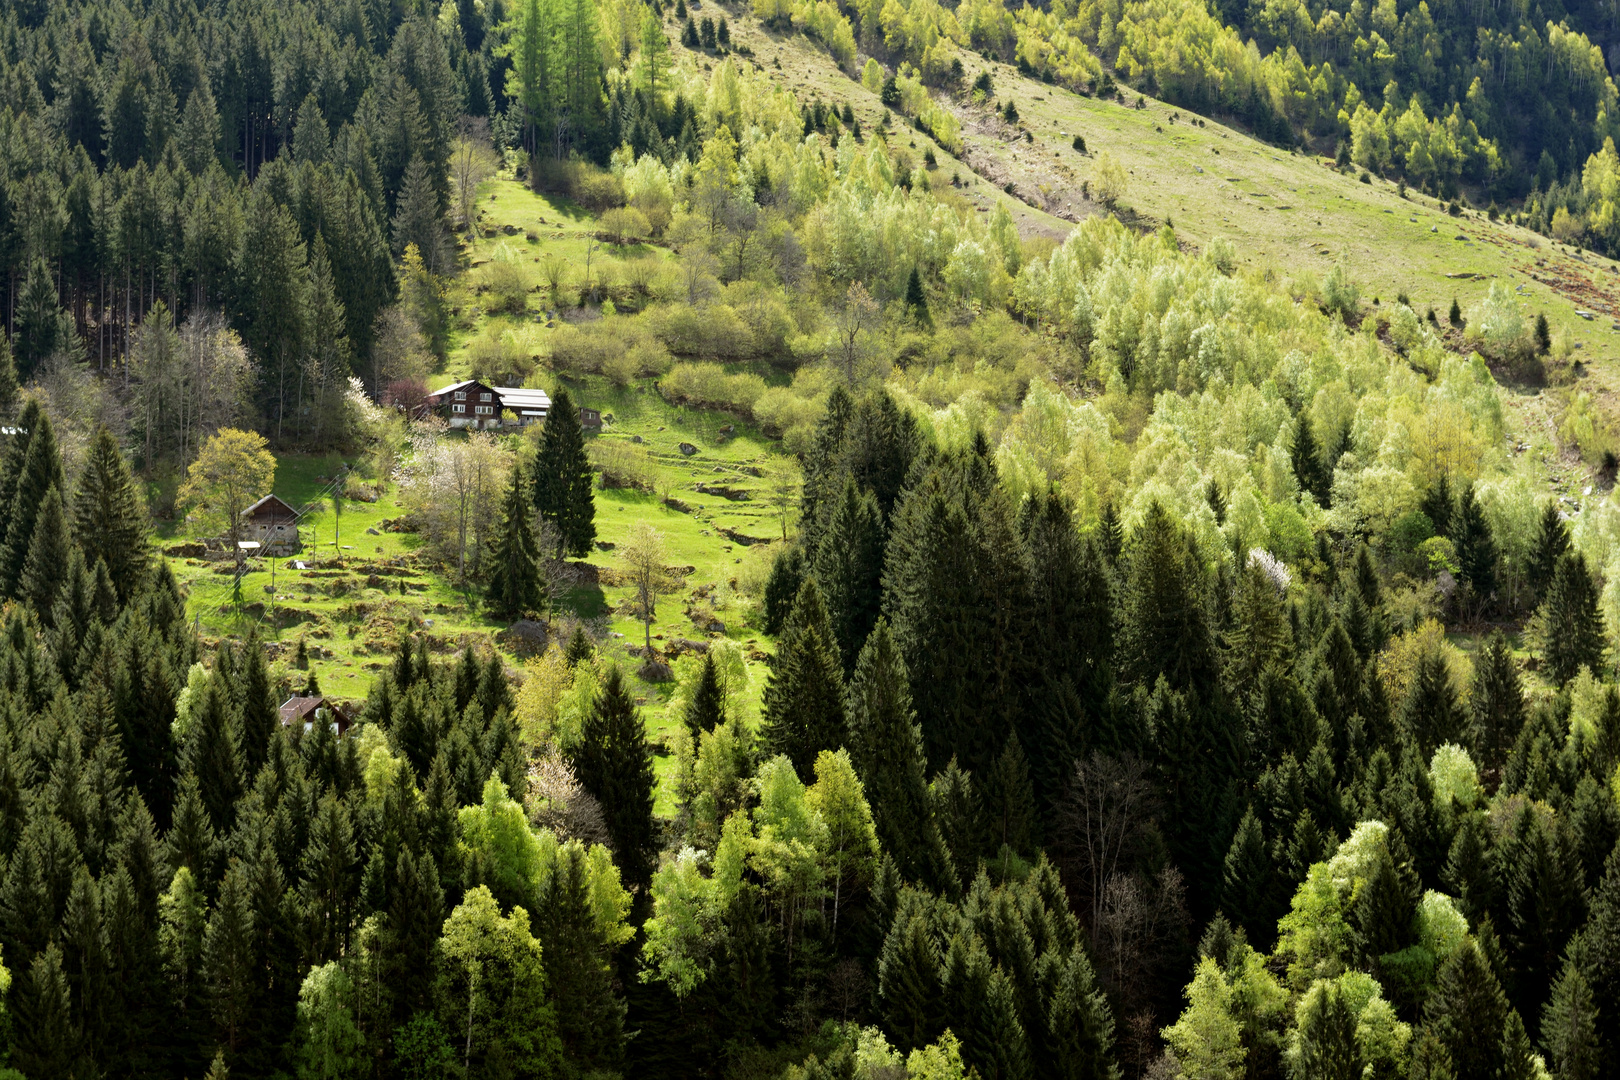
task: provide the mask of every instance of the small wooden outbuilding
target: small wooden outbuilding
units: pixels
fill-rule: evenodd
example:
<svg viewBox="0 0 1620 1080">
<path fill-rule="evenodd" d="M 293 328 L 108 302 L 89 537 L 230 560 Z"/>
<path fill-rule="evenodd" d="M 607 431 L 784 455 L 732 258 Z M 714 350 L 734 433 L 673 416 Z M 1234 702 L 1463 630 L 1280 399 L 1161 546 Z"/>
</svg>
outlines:
<svg viewBox="0 0 1620 1080">
<path fill-rule="evenodd" d="M 272 493 L 257 501 L 241 513 L 242 539 L 260 542 L 265 553 L 280 555 L 296 552 L 299 547 L 297 521 L 299 516 L 297 510 Z"/>
</svg>

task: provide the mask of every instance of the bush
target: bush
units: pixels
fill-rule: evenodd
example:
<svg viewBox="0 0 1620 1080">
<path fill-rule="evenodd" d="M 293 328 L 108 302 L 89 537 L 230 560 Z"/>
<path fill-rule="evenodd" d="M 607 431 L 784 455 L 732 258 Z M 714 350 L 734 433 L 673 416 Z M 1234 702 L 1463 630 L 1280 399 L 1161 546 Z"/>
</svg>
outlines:
<svg viewBox="0 0 1620 1080">
<path fill-rule="evenodd" d="M 753 407 L 766 390 L 763 378 L 753 374 L 727 374 L 720 365 L 709 363 L 679 363 L 658 383 L 661 394 L 667 399 L 712 407 L 727 409 L 751 416 Z"/>
<path fill-rule="evenodd" d="M 648 217 L 641 211 L 632 207 L 615 207 L 602 215 L 599 222 L 600 230 L 611 238 L 617 245 L 649 236 L 652 230 Z"/>
<path fill-rule="evenodd" d="M 667 369 L 670 359 L 668 353 L 640 320 L 613 317 L 582 325 L 561 325 L 552 337 L 551 366 L 556 370 L 582 374 L 606 374 L 622 383 L 637 373 L 657 374 Z M 633 374 L 627 374 L 626 357 L 634 358 Z"/>
<path fill-rule="evenodd" d="M 522 314 L 526 311 L 530 283 L 522 265 L 513 258 L 504 246 L 496 252 L 493 260 L 481 268 L 487 310 L 493 313 Z"/>
<path fill-rule="evenodd" d="M 649 491 L 656 487 L 656 471 L 646 448 L 619 438 L 592 439 L 586 448 L 593 467 L 600 472 L 602 488 L 630 488 Z"/>
<path fill-rule="evenodd" d="M 757 355 L 753 335 L 746 324 L 733 308 L 724 304 L 712 304 L 702 307 L 675 304 L 653 308 L 648 315 L 653 331 L 670 351 L 678 356 L 722 360 L 741 359 Z"/>
</svg>

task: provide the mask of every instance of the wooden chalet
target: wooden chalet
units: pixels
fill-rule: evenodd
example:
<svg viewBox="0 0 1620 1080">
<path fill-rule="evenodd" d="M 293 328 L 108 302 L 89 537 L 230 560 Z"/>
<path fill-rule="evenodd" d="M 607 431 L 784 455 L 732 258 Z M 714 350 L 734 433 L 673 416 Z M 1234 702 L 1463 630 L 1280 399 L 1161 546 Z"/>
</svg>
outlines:
<svg viewBox="0 0 1620 1080">
<path fill-rule="evenodd" d="M 272 494 L 262 498 L 241 512 L 241 539 L 259 541 L 265 554 L 282 555 L 296 552 L 300 545 L 297 525 L 298 511 L 279 497 Z"/>
<path fill-rule="evenodd" d="M 329 718 L 335 732 L 340 736 L 346 733 L 353 720 L 350 709 L 343 703 L 332 700 L 323 695 L 304 696 L 294 695 L 281 705 L 278 711 L 281 724 L 288 727 L 301 723 L 306 734 L 311 730 L 317 718 L 324 714 Z"/>
<path fill-rule="evenodd" d="M 481 430 L 506 426 L 521 427 L 544 421 L 551 403 L 545 391 L 537 389 L 490 386 L 476 380 L 467 380 L 443 387 L 430 393 L 425 400 L 424 408 L 443 416 L 451 427 Z"/>
</svg>

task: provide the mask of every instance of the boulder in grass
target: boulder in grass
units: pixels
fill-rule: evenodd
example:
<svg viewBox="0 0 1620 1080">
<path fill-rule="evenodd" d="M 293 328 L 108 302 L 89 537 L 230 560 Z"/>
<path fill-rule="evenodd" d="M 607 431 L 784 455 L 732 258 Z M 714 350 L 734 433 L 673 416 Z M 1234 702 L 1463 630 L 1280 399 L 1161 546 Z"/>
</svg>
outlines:
<svg viewBox="0 0 1620 1080">
<path fill-rule="evenodd" d="M 694 445 L 686 442 L 683 442 L 678 445 L 679 452 L 685 456 L 692 456 L 698 452 L 698 448 Z"/>
<path fill-rule="evenodd" d="M 505 644 L 516 653 L 523 656 L 538 655 L 545 650 L 549 642 L 549 630 L 545 624 L 534 620 L 519 620 L 511 625 L 504 633 Z"/>
</svg>

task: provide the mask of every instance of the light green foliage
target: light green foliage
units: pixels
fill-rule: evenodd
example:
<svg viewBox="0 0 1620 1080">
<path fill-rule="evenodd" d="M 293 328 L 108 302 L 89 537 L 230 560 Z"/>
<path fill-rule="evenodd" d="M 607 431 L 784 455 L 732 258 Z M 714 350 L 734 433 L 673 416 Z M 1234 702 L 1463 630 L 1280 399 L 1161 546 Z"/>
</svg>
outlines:
<svg viewBox="0 0 1620 1080">
<path fill-rule="evenodd" d="M 1419 944 L 1433 955 L 1437 964 L 1442 962 L 1463 943 L 1468 933 L 1468 923 L 1452 898 L 1433 890 L 1427 890 L 1418 904 L 1416 919 Z"/>
<path fill-rule="evenodd" d="M 677 996 L 683 999 L 705 981 L 709 973 L 710 955 L 721 916 L 740 884 L 742 865 L 739 849 L 748 843 L 746 818 L 741 813 L 728 820 L 711 875 L 702 872 L 709 860 L 705 852 L 686 846 L 656 870 L 652 881 L 653 913 L 645 925 L 644 964 L 640 976 L 643 981 L 664 981 Z"/>
<path fill-rule="evenodd" d="M 387 735 L 378 724 L 364 724 L 360 729 L 354 741 L 368 800 L 379 804 L 396 781 L 399 770 L 404 764 L 403 759 L 394 755 L 389 748 Z"/>
<path fill-rule="evenodd" d="M 846 749 L 841 748 L 836 751 L 821 750 L 815 764 L 817 781 L 806 792 L 806 803 L 822 822 L 824 859 L 833 897 L 833 923 L 835 933 L 840 908 L 857 888 L 871 880 L 880 853 L 871 811 Z"/>
<path fill-rule="evenodd" d="M 1473 808 L 1482 793 L 1476 768 L 1469 754 L 1461 747 L 1448 743 L 1437 748 L 1431 760 L 1429 771 L 1436 806 L 1442 809 L 1454 802 L 1463 809 Z"/>
<path fill-rule="evenodd" d="M 440 1020 L 455 1034 L 463 1069 L 476 1067 L 480 1074 L 552 1075 L 560 1063 L 561 1051 L 551 1007 L 547 1004 L 540 944 L 530 935 L 528 911 L 516 907 L 504 918 L 492 894 L 483 885 L 471 889 L 462 903 L 447 917 L 438 947 L 438 975 L 435 992 Z"/>
<path fill-rule="evenodd" d="M 1289 984 L 1300 988 L 1319 977 L 1333 977 L 1339 973 L 1352 947 L 1353 933 L 1345 916 L 1345 902 L 1349 892 L 1348 882 L 1341 889 L 1328 863 L 1318 863 L 1311 866 L 1303 883 L 1293 897 L 1290 911 L 1279 922 L 1278 955 L 1289 957 Z"/>
<path fill-rule="evenodd" d="M 1588 748 L 1597 739 L 1610 698 L 1615 692 L 1613 685 L 1606 685 L 1595 678 L 1589 669 L 1582 667 L 1569 684 L 1570 707 L 1569 739 L 1583 738 Z"/>
<path fill-rule="evenodd" d="M 1466 324 L 1469 339 L 1483 352 L 1492 357 L 1506 357 L 1516 350 L 1527 350 L 1532 347 L 1531 337 L 1532 323 L 1526 317 L 1521 304 L 1505 281 L 1498 279 L 1491 282 L 1486 296 L 1468 312 Z"/>
<path fill-rule="evenodd" d="M 960 1055 L 960 1042 L 948 1028 L 935 1043 L 911 1051 L 906 1060 L 906 1074 L 909 1080 L 964 1080 L 967 1074 Z"/>
<path fill-rule="evenodd" d="M 1371 1076 L 1397 1076 L 1405 1074 L 1407 1049 L 1412 1034 L 1410 1025 L 1398 1019 L 1392 1006 L 1383 998 L 1381 988 L 1373 977 L 1361 971 L 1349 971 L 1333 980 L 1317 979 L 1299 999 L 1294 1010 L 1295 1027 L 1289 1032 L 1288 1058 L 1294 1066 L 1295 1075 L 1300 1075 L 1301 1029 L 1310 1015 L 1321 1011 L 1325 996 L 1335 995 L 1355 1020 L 1353 1036 L 1355 1051 Z"/>
<path fill-rule="evenodd" d="M 1200 961 L 1186 990 L 1188 1005 L 1176 1023 L 1161 1032 L 1171 1046 L 1180 1068 L 1179 1075 L 1187 1080 L 1236 1080 L 1243 1075 L 1243 1064 L 1247 1051 L 1241 1042 L 1241 1028 L 1233 1013 L 1232 989 L 1214 959 L 1206 957 Z"/>
<path fill-rule="evenodd" d="M 870 1026 L 859 1029 L 856 1038 L 855 1065 L 857 1077 L 870 1078 L 880 1070 L 902 1070 L 905 1066 L 905 1060 L 891 1045 L 880 1028 Z"/>
<path fill-rule="evenodd" d="M 211 676 L 207 668 L 200 661 L 192 664 L 188 670 L 186 682 L 176 697 L 175 708 L 175 717 L 171 725 L 175 740 L 177 745 L 184 745 L 191 727 L 193 702 L 200 701 L 201 697 L 206 691 L 207 683 Z"/>
<path fill-rule="evenodd" d="M 302 983 L 297 1004 L 297 1074 L 300 1080 L 333 1080 L 362 1075 L 365 1040 L 356 1023 L 354 1008 L 355 987 L 342 966 L 335 961 L 312 969 Z"/>
</svg>

